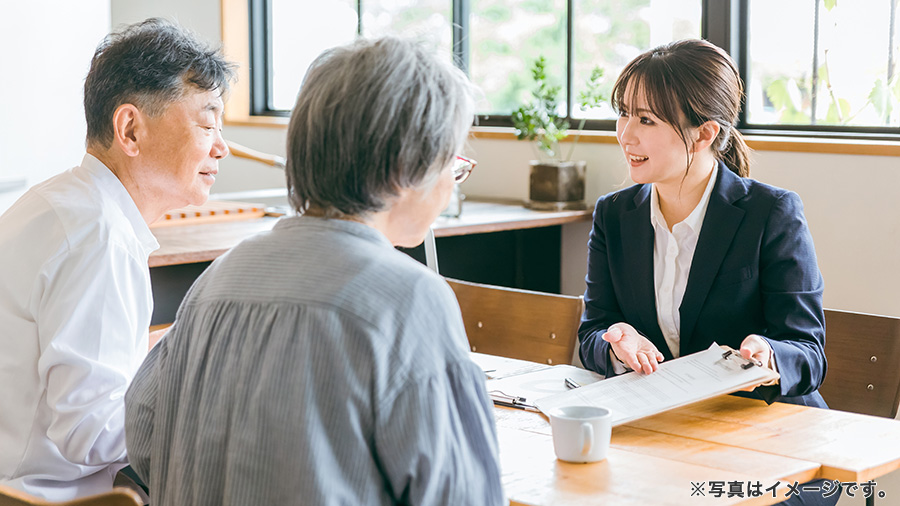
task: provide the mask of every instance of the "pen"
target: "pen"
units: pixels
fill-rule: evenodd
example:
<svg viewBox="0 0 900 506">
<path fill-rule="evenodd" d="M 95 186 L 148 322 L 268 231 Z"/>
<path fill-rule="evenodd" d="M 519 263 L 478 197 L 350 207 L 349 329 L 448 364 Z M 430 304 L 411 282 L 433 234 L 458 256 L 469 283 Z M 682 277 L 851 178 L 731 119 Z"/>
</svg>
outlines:
<svg viewBox="0 0 900 506">
<path fill-rule="evenodd" d="M 567 388 L 572 389 L 578 388 L 582 386 L 583 385 L 581 385 L 570 378 L 565 378 L 565 384 Z"/>
<path fill-rule="evenodd" d="M 527 404 L 517 403 L 493 399 L 493 403 L 496 405 L 506 407 L 524 410 L 538 412 L 540 411 L 535 407 Z"/>
</svg>

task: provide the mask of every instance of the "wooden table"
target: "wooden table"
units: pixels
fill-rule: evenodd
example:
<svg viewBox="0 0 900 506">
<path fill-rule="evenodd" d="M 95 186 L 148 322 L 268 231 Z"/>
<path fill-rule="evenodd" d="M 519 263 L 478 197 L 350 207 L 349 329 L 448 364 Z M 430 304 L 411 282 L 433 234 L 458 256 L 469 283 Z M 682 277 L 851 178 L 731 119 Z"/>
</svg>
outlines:
<svg viewBox="0 0 900 506">
<path fill-rule="evenodd" d="M 159 228 L 152 230 L 161 247 L 150 256 L 150 267 L 212 261 L 247 237 L 271 229 L 280 217 L 268 216 L 258 219 Z M 458 218 L 439 217 L 433 226 L 436 238 L 544 227 L 591 220 L 592 210 L 546 211 L 529 210 L 516 201 L 502 201 L 488 202 L 466 200 L 463 206 L 463 214 Z"/>
<path fill-rule="evenodd" d="M 513 505 L 689 505 L 715 504 L 766 505 L 784 501 L 788 484 L 803 483 L 818 478 L 860 483 L 877 478 L 900 467 L 900 422 L 884 418 L 778 403 L 768 406 L 761 401 L 732 396 L 722 396 L 623 425 L 614 429 L 608 459 L 592 464 L 570 464 L 559 461 L 554 456 L 549 422 L 539 413 L 495 407 L 504 487 Z M 710 481 L 724 481 L 724 494 L 718 498 L 710 495 Z M 760 484 L 764 495 L 748 498 L 747 482 Z M 727 497 L 731 481 L 743 483 L 740 496 Z M 705 496 L 692 495 L 693 484 L 704 484 Z M 764 490 L 780 482 L 775 498 Z M 878 504 L 896 504 L 897 498 L 880 499 Z M 854 493 L 862 497 L 861 488 Z"/>
</svg>

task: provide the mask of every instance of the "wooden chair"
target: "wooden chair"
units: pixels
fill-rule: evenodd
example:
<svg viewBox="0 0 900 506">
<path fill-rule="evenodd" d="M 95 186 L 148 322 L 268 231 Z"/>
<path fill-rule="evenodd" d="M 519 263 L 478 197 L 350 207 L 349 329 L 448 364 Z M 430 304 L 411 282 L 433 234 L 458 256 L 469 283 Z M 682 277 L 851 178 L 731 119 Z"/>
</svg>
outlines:
<svg viewBox="0 0 900 506">
<path fill-rule="evenodd" d="M 826 341 L 825 352 L 828 363 L 827 374 L 820 391 L 829 407 L 840 410 L 893 418 L 897 415 L 900 398 L 900 318 L 825 309 Z"/>
<path fill-rule="evenodd" d="M 470 345 L 472 351 L 482 353 L 549 364 L 571 364 L 577 342 L 577 331 L 583 309 L 582 297 L 569 296 L 529 291 L 447 279 L 458 299 Z"/>
<path fill-rule="evenodd" d="M 46 501 L 9 487 L 0 486 L 0 506 L 143 506 L 143 502 L 135 491 L 125 488 L 115 488 L 109 492 L 71 501 L 56 502 Z"/>
</svg>

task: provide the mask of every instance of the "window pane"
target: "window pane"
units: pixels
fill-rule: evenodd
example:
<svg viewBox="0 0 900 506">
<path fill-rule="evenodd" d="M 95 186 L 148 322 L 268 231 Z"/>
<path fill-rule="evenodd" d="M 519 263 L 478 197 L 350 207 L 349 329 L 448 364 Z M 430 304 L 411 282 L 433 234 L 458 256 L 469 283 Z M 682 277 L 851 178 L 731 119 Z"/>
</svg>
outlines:
<svg viewBox="0 0 900 506">
<path fill-rule="evenodd" d="M 452 0 L 362 0 L 362 23 L 363 35 L 367 37 L 376 37 L 388 35 L 395 35 L 423 40 L 439 54 L 445 55 L 448 59 L 452 57 Z"/>
<path fill-rule="evenodd" d="M 533 83 L 530 70 L 535 59 L 542 55 L 546 58 L 548 79 L 552 85 L 560 86 L 560 113 L 565 114 L 566 95 L 565 91 L 566 37 L 566 2 L 562 0 L 471 0 L 469 41 L 470 53 L 470 78 L 484 93 L 484 98 L 478 103 L 478 114 L 508 115 L 530 98 Z"/>
<path fill-rule="evenodd" d="M 289 110 L 293 107 L 300 85 L 308 67 L 319 54 L 326 49 L 351 42 L 356 38 L 358 22 L 356 10 L 356 0 L 331 0 L 324 2 L 312 0 L 271 0 L 272 37 L 271 71 L 272 86 L 271 107 L 277 110 Z"/>
<path fill-rule="evenodd" d="M 750 5 L 748 46 L 750 69 L 747 78 L 747 117 L 750 124 L 877 126 L 898 126 L 900 88 L 895 76 L 897 48 L 891 33 L 891 0 L 863 0 L 848 2 L 819 1 L 817 18 L 815 4 L 811 2 L 790 2 L 770 0 L 754 0 Z M 814 31 L 818 25 L 818 41 Z"/>
<path fill-rule="evenodd" d="M 608 102 L 613 84 L 624 66 L 635 57 L 649 49 L 675 40 L 701 37 L 701 0 L 622 0 L 615 2 L 604 0 L 575 0 L 574 23 L 574 100 L 572 114 L 573 118 L 612 119 L 615 115 Z M 601 107 L 581 112 L 579 98 L 595 66 L 602 67 L 604 74 L 600 88 L 606 100 Z"/>
</svg>

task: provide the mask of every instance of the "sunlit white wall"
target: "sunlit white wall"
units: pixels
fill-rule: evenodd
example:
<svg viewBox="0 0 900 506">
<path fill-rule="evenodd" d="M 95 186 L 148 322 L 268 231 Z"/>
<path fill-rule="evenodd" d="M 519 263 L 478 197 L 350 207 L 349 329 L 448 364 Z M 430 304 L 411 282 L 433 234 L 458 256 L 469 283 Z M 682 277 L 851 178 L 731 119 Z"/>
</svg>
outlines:
<svg viewBox="0 0 900 506">
<path fill-rule="evenodd" d="M 82 103 L 83 82 L 96 46 L 108 31 L 110 22 L 109 0 L 32 0 L 28 1 L 3 1 L 0 17 L 0 44 L 2 48 L 4 73 L 0 83 L 0 179 L 25 179 L 25 186 L 30 186 L 80 163 L 83 154 L 86 129 Z M 26 189 L 0 193 L 0 212 L 5 211 Z"/>
</svg>

